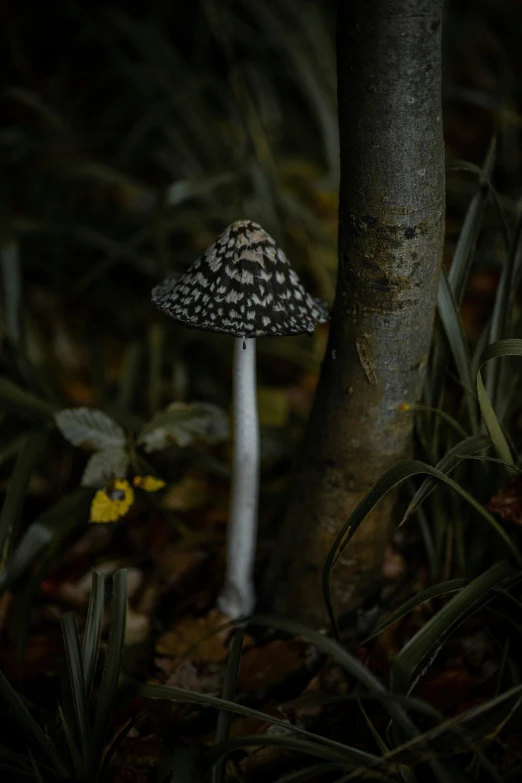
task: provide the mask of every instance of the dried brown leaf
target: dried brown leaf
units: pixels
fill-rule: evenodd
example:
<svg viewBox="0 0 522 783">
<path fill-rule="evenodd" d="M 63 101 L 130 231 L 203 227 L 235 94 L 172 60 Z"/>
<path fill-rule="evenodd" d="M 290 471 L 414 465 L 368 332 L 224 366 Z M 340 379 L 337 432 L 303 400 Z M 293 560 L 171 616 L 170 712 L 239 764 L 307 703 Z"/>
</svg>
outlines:
<svg viewBox="0 0 522 783">
<path fill-rule="evenodd" d="M 497 514 L 503 519 L 511 521 L 517 524 L 522 524 L 522 475 L 517 475 L 510 482 L 500 489 L 498 493 L 491 498 L 488 504 L 488 509 Z"/>
<path fill-rule="evenodd" d="M 178 660 L 184 658 L 203 663 L 220 663 L 226 660 L 229 652 L 228 645 L 230 637 L 230 628 L 222 628 L 229 621 L 226 617 L 216 611 L 211 611 L 208 615 L 198 618 L 187 617 L 181 620 L 174 629 L 163 634 L 158 640 L 156 646 L 156 651 L 159 656 Z"/>
<path fill-rule="evenodd" d="M 306 665 L 305 655 L 307 647 L 306 643 L 293 640 L 275 640 L 262 647 L 253 647 L 245 651 L 241 660 L 238 677 L 238 691 L 249 691 L 270 688 L 284 681 L 291 675 Z"/>
</svg>

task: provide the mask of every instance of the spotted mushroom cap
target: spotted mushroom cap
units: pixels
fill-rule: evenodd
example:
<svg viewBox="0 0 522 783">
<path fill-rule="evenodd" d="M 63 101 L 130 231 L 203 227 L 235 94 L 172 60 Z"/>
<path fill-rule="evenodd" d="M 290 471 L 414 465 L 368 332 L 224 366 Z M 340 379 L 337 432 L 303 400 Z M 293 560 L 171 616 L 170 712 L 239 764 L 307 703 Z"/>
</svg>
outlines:
<svg viewBox="0 0 522 783">
<path fill-rule="evenodd" d="M 315 325 L 329 320 L 330 314 L 327 306 L 307 293 L 284 253 L 276 244 L 273 238 L 258 224 L 248 220 L 240 220 L 231 224 L 191 267 L 181 276 L 168 278 L 153 289 L 152 300 L 162 310 L 179 322 L 187 326 L 230 334 L 239 337 L 282 336 L 313 332 Z"/>
</svg>

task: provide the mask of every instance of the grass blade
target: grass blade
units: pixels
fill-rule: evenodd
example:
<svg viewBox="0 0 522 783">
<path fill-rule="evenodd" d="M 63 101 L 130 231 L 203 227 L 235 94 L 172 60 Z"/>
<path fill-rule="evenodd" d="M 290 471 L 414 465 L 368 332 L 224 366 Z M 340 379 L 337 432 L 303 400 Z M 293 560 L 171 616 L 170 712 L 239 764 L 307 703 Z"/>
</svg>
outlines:
<svg viewBox="0 0 522 783">
<path fill-rule="evenodd" d="M 0 592 L 5 591 L 25 572 L 36 556 L 40 554 L 44 548 L 52 545 L 57 546 L 57 542 L 66 536 L 70 530 L 80 522 L 87 520 L 92 492 L 82 489 L 63 498 L 41 515 L 37 521 L 31 524 L 25 532 L 16 548 L 11 555 L 5 569 L 0 575 Z"/>
<path fill-rule="evenodd" d="M 101 682 L 95 718 L 93 736 L 93 752 L 96 759 L 100 759 L 112 719 L 121 670 L 126 620 L 127 592 L 127 569 L 120 569 L 113 576 L 113 592 L 111 606 L 111 616 L 108 645 Z"/>
<path fill-rule="evenodd" d="M 136 696 L 145 698 L 162 699 L 214 708 L 221 710 L 226 710 L 234 714 L 256 718 L 295 734 L 307 740 L 319 743 L 339 753 L 349 753 L 353 750 L 357 757 L 360 751 L 322 736 L 318 736 L 299 727 L 289 724 L 285 721 L 251 708 L 216 697 L 205 694 L 201 694 L 172 686 L 149 684 L 138 685 Z M 379 759 L 374 755 L 373 759 L 378 763 Z M 371 754 L 363 754 L 368 758 Z"/>
<path fill-rule="evenodd" d="M 387 689 L 380 680 L 376 677 L 354 656 L 347 651 L 335 640 L 327 638 L 321 633 L 291 619 L 268 615 L 254 615 L 248 620 L 249 625 L 258 625 L 270 628 L 275 628 L 294 635 L 301 635 L 310 640 L 322 652 L 326 654 L 347 671 L 357 680 L 367 687 L 370 692 L 381 695 L 387 693 Z M 416 728 L 400 704 L 385 701 L 384 704 L 390 715 L 404 730 L 407 734 L 412 735 L 418 733 Z"/>
<path fill-rule="evenodd" d="M 113 757 L 119 745 L 127 735 L 139 722 L 144 716 L 147 713 L 143 711 L 138 713 L 121 728 L 113 738 L 106 751 L 100 771 L 99 777 L 101 781 L 105 780 Z"/>
<path fill-rule="evenodd" d="M 486 363 L 494 359 L 509 356 L 522 356 L 522 339 L 504 339 L 490 345 L 482 355 L 477 375 L 477 386 L 478 398 L 481 412 L 494 445 L 500 458 L 509 464 L 515 462 L 500 423 L 496 416 L 482 380 L 481 369 Z"/>
<path fill-rule="evenodd" d="M 476 171 L 480 179 L 480 184 L 469 205 L 454 252 L 451 266 L 448 275 L 447 281 L 458 308 L 463 295 L 474 256 L 491 188 L 490 181 L 496 158 L 496 141 L 493 136 L 484 162 L 483 169 Z M 433 406 L 437 407 L 443 391 L 445 371 L 447 363 L 448 347 L 444 341 L 438 341 L 435 345 L 431 365 L 430 380 L 427 388 L 428 398 Z M 470 170 L 466 163 L 463 168 Z"/>
<path fill-rule="evenodd" d="M 496 293 L 489 331 L 489 342 L 494 343 L 509 336 L 508 329 L 510 310 L 510 301 L 514 276 L 514 271 L 517 265 L 518 259 L 522 254 L 522 212 L 517 223 L 514 239 L 503 266 Z M 499 387 L 499 371 L 497 363 L 492 363 L 487 367 L 485 387 L 494 407 L 498 405 Z"/>
<path fill-rule="evenodd" d="M 105 583 L 104 576 L 93 570 L 90 597 L 83 640 L 82 657 L 86 696 L 89 700 L 92 689 L 100 648 L 103 624 L 104 603 L 105 595 Z"/>
<path fill-rule="evenodd" d="M 73 612 L 67 612 L 62 616 L 61 621 L 68 672 L 68 677 L 73 706 L 78 739 L 80 744 L 84 773 L 88 776 L 92 759 L 91 736 L 89 720 L 89 714 L 79 633 L 76 618 Z"/>
<path fill-rule="evenodd" d="M 491 726 L 486 726 L 476 720 L 482 716 L 511 700 L 517 705 L 522 697 L 522 686 L 518 685 L 491 699 L 445 720 L 440 720 L 435 726 L 424 733 L 392 749 L 384 758 L 389 761 L 402 759 L 407 753 L 420 749 L 446 733 L 454 733 L 460 736 L 466 746 L 471 749 L 484 742 L 491 730 Z M 495 771 L 495 767 L 480 753 L 483 766 L 488 769 L 494 780 L 499 781 L 504 780 Z"/>
<path fill-rule="evenodd" d="M 475 434 L 478 430 L 477 402 L 473 391 L 474 387 L 471 370 L 471 362 L 464 332 L 458 311 L 458 306 L 450 286 L 445 270 L 442 270 L 439 281 L 438 298 L 438 310 L 446 335 L 449 347 L 455 363 L 463 389 L 472 431 Z"/>
<path fill-rule="evenodd" d="M 64 733 L 69 753 L 77 776 L 80 781 L 84 773 L 84 763 L 78 748 L 77 742 L 71 727 L 60 704 L 58 704 L 58 710 Z"/>
<path fill-rule="evenodd" d="M 424 625 L 396 656 L 393 661 L 391 671 L 392 690 L 407 694 L 415 674 L 423 664 L 439 650 L 441 645 L 456 628 L 477 610 L 494 597 L 494 592 L 517 574 L 516 570 L 506 562 L 496 564 L 467 585 Z M 518 572 L 521 579 L 522 572 Z"/>
<path fill-rule="evenodd" d="M 46 420 L 53 417 L 54 413 L 58 410 L 58 406 L 41 399 L 35 395 L 21 388 L 5 378 L 0 378 L 0 404 L 10 412 L 36 421 Z"/>
<path fill-rule="evenodd" d="M 474 455 L 491 445 L 491 440 L 489 436 L 481 435 L 475 435 L 467 438 L 452 447 L 436 465 L 437 470 L 445 474 L 447 474 L 462 461 L 465 457 Z M 401 521 L 399 526 L 405 523 L 407 519 L 413 515 L 419 507 L 435 488 L 437 484 L 436 479 L 426 479 L 416 492 L 405 513 Z"/>
<path fill-rule="evenodd" d="M 222 695 L 224 700 L 233 701 L 241 658 L 241 654 L 245 631 L 244 625 L 235 629 L 232 647 L 227 665 Z M 216 745 L 228 738 L 232 716 L 230 712 L 221 709 L 218 715 L 216 734 Z M 213 783 L 224 783 L 226 766 L 224 759 L 220 759 L 215 765 L 212 771 L 212 779 Z"/>
<path fill-rule="evenodd" d="M 392 612 L 388 616 L 385 621 L 381 624 L 377 630 L 373 632 L 360 643 L 362 647 L 369 641 L 377 636 L 426 601 L 435 599 L 463 589 L 470 581 L 466 579 L 453 579 L 429 587 L 412 596 Z"/>
<path fill-rule="evenodd" d="M 19 249 L 17 242 L 12 241 L 3 241 L 0 245 L 0 264 L 2 272 L 3 294 L 4 292 L 5 333 L 8 338 L 17 349 L 21 349 L 22 336 L 21 321 L 21 306 L 22 288 Z"/>
<path fill-rule="evenodd" d="M 45 783 L 44 778 L 43 778 L 33 754 L 28 750 L 33 774 L 35 783 Z"/>
<path fill-rule="evenodd" d="M 464 429 L 459 422 L 445 411 L 440 408 L 437 408 L 422 404 L 405 405 L 403 405 L 403 410 L 411 410 L 415 412 L 425 412 L 434 414 L 451 426 L 454 430 L 460 434 L 463 439 L 469 437 L 469 432 Z"/>
<path fill-rule="evenodd" d="M 373 766 L 381 764 L 380 759 L 365 752 L 347 747 L 345 751 L 339 751 L 310 740 L 305 741 L 290 737 L 267 735 L 262 736 L 254 735 L 230 738 L 219 744 L 212 747 L 209 751 L 209 757 L 216 762 L 235 750 L 253 746 L 262 747 L 279 747 L 334 762 L 339 762 L 348 767 L 360 767 L 364 769 L 369 765 Z M 315 736 L 316 740 L 321 738 Z"/>
<path fill-rule="evenodd" d="M 449 284 L 457 302 L 460 303 L 465 289 L 470 269 L 474 256 L 489 196 L 489 190 L 488 183 L 491 178 L 495 164 L 496 156 L 496 138 L 492 137 L 482 170 L 478 172 L 480 179 L 479 187 L 472 199 L 468 208 L 458 239 L 448 277 Z"/>
<path fill-rule="evenodd" d="M 505 542 L 520 565 L 522 565 L 522 557 L 514 543 L 504 529 L 492 515 L 469 493 L 456 482 L 435 468 L 417 460 L 412 460 L 400 464 L 392 468 L 377 481 L 354 510 L 338 535 L 326 559 L 323 571 L 323 590 L 326 606 L 334 629 L 338 636 L 338 630 L 332 603 L 330 584 L 335 565 L 359 527 L 376 504 L 389 492 L 399 484 L 415 475 L 424 474 L 438 479 L 454 490 L 484 518 Z"/>
</svg>

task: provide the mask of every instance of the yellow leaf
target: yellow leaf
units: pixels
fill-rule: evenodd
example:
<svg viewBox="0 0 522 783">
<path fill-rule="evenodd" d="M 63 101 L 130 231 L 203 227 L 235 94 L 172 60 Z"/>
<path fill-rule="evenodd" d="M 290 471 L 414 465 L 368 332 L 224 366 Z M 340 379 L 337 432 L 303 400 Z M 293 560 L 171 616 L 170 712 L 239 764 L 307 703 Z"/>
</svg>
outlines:
<svg viewBox="0 0 522 783">
<path fill-rule="evenodd" d="M 134 486 L 143 490 L 146 492 L 155 492 L 165 487 L 166 485 L 165 481 L 150 475 L 143 476 L 139 475 L 135 475 L 133 479 Z"/>
<path fill-rule="evenodd" d="M 94 523 L 105 523 L 114 522 L 126 515 L 134 501 L 134 492 L 127 480 L 115 480 L 110 486 L 96 493 L 91 504 L 90 521 Z"/>
</svg>

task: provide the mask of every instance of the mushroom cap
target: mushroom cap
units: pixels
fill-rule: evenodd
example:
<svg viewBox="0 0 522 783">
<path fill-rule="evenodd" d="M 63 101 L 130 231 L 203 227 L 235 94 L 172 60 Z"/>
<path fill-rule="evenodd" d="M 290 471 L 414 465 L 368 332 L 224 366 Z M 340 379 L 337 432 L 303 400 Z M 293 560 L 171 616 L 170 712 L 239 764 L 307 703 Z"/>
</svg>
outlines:
<svg viewBox="0 0 522 783">
<path fill-rule="evenodd" d="M 329 320 L 330 314 L 327 305 L 307 293 L 284 253 L 269 234 L 259 225 L 249 220 L 239 220 L 230 225 L 182 276 L 168 278 L 152 290 L 152 300 L 159 308 L 185 326 L 225 333 L 244 338 L 291 335 L 313 332 L 315 325 Z"/>
</svg>

